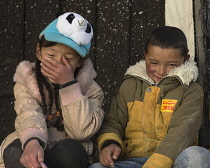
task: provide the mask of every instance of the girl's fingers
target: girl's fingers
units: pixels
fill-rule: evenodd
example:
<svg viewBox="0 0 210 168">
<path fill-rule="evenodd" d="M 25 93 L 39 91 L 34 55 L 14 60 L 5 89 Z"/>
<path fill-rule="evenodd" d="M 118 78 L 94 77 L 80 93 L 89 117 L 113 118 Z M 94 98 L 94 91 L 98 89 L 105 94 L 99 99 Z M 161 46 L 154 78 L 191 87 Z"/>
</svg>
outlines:
<svg viewBox="0 0 210 168">
<path fill-rule="evenodd" d="M 40 163 L 44 162 L 44 152 L 42 150 L 38 150 L 38 160 Z"/>
<path fill-rule="evenodd" d="M 44 70 L 45 71 L 50 74 L 55 76 L 60 72 L 61 72 L 67 67 L 71 67 L 71 66 L 67 60 L 66 61 L 65 57 L 61 58 L 63 59 L 64 65 L 60 63 L 55 61 L 55 60 L 49 58 L 46 60 L 44 59 L 41 64 L 41 66 Z"/>
<path fill-rule="evenodd" d="M 56 78 L 54 75 L 48 72 L 43 69 L 41 69 L 42 74 L 47 77 L 53 80 L 57 79 Z"/>
<path fill-rule="evenodd" d="M 44 60 L 41 64 L 41 71 L 48 77 L 52 77 L 57 75 L 57 73 L 56 68 L 49 64 L 50 63 L 45 64 Z"/>
<path fill-rule="evenodd" d="M 41 63 L 41 67 L 45 69 L 50 69 L 48 70 L 55 71 L 53 70 L 57 67 L 55 65 L 50 62 L 46 61 L 48 60 L 43 59 Z"/>
<path fill-rule="evenodd" d="M 45 59 L 42 60 L 41 65 L 41 71 L 43 75 L 47 77 L 55 83 L 60 84 L 62 84 L 72 80 L 73 77 L 74 79 L 74 70 L 73 68 L 66 58 L 63 55 L 62 60 L 63 63 L 56 62 L 55 60 L 49 58 L 45 60 Z"/>
<path fill-rule="evenodd" d="M 39 163 L 41 164 L 42 168 L 48 168 L 43 162 Z"/>
<path fill-rule="evenodd" d="M 21 163 L 26 167 L 30 167 L 28 168 L 33 167 L 35 168 L 36 167 L 40 167 L 40 165 L 38 161 L 33 159 L 29 159 L 29 161 L 23 160 L 25 161 L 21 161 Z"/>
<path fill-rule="evenodd" d="M 53 59 L 52 59 L 48 57 L 45 59 L 42 60 L 44 61 L 50 65 L 50 66 L 55 67 L 59 66 L 60 63 L 59 63 Z"/>
<path fill-rule="evenodd" d="M 67 59 L 63 56 L 62 58 L 64 65 L 70 68 L 71 66 Z"/>
</svg>

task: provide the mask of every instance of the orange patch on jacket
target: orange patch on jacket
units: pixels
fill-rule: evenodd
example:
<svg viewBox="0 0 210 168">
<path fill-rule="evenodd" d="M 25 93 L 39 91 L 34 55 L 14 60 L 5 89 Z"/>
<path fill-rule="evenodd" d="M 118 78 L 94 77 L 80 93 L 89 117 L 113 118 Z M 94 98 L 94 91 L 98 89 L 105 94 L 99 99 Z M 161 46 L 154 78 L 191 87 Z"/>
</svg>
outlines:
<svg viewBox="0 0 210 168">
<path fill-rule="evenodd" d="M 177 102 L 177 100 L 168 99 L 164 99 L 162 100 L 161 111 L 164 112 L 173 112 L 176 104 Z"/>
</svg>

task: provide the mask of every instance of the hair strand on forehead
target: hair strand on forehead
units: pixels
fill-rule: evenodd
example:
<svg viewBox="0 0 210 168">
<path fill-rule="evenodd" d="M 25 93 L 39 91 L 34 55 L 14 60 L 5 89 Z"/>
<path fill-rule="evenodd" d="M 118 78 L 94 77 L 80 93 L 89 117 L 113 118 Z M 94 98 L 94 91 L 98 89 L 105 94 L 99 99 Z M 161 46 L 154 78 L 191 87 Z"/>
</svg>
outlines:
<svg viewBox="0 0 210 168">
<path fill-rule="evenodd" d="M 39 43 L 40 48 L 43 47 L 47 47 L 54 46 L 58 43 L 56 42 L 47 41 L 44 37 L 44 35 L 43 35 L 40 40 Z"/>
</svg>

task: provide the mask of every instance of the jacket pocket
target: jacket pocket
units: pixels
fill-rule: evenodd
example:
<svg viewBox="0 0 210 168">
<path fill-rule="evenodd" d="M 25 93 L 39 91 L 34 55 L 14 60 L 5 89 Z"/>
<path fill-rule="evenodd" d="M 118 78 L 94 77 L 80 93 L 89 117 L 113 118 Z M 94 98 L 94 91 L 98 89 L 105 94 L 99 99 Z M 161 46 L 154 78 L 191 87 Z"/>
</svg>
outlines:
<svg viewBox="0 0 210 168">
<path fill-rule="evenodd" d="M 131 139 L 123 141 L 124 147 L 124 159 L 130 158 L 141 157 L 145 157 L 144 147 L 145 143 L 144 139 Z"/>
<path fill-rule="evenodd" d="M 131 140 L 124 140 L 123 143 L 124 147 L 124 151 L 123 156 L 122 154 L 123 159 L 128 158 L 129 154 L 132 150 L 131 145 Z"/>
</svg>

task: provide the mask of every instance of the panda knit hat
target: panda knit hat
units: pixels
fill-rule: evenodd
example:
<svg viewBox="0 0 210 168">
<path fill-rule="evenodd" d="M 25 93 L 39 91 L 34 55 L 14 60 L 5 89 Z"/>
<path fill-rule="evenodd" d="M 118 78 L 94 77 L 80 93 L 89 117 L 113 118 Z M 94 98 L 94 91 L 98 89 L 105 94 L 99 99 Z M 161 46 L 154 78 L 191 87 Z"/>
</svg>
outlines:
<svg viewBox="0 0 210 168">
<path fill-rule="evenodd" d="M 47 26 L 40 34 L 39 36 L 40 40 L 43 35 L 47 41 L 57 42 L 66 45 L 70 47 L 79 53 L 81 57 L 85 57 L 88 53 L 91 45 L 91 40 L 93 36 L 93 29 L 90 23 L 86 20 L 80 15 L 76 13 L 70 12 L 68 12 L 61 15 Z"/>
</svg>

